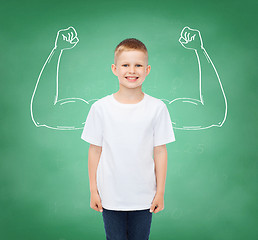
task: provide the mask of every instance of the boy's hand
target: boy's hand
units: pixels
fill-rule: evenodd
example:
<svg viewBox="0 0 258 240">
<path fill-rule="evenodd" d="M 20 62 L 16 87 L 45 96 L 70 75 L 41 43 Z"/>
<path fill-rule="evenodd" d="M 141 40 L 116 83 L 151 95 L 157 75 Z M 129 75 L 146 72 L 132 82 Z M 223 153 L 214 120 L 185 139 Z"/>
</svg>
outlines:
<svg viewBox="0 0 258 240">
<path fill-rule="evenodd" d="M 76 46 L 76 45 L 79 41 L 76 30 L 72 27 L 70 27 L 66 29 L 62 29 L 58 31 L 57 36 L 55 42 L 55 49 L 57 48 L 63 50 L 71 49 L 72 48 Z"/>
<path fill-rule="evenodd" d="M 156 213 L 164 209 L 164 194 L 156 194 L 152 202 L 151 209 L 150 207 L 150 212 Z"/>
<path fill-rule="evenodd" d="M 98 192 L 97 191 L 95 192 L 91 192 L 91 196 L 90 207 L 95 210 L 100 212 L 104 211 L 103 210 L 101 202 L 101 199 Z"/>
</svg>

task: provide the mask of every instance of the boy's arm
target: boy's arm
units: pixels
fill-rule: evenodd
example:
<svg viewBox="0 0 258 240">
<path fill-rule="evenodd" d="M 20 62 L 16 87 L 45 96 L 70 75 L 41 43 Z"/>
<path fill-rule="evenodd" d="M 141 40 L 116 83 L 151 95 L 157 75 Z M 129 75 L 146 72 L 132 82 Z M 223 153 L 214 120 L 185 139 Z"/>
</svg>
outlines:
<svg viewBox="0 0 258 240">
<path fill-rule="evenodd" d="M 167 167 L 167 151 L 165 143 L 164 145 L 162 145 L 154 147 L 154 154 L 155 170 L 157 186 L 157 194 L 164 195 L 165 191 L 165 186 Z"/>
<path fill-rule="evenodd" d="M 97 192 L 97 188 L 96 175 L 97 169 L 99 162 L 102 150 L 102 147 L 91 144 L 90 145 L 88 153 L 88 169 L 90 185 L 90 192 Z"/>
<path fill-rule="evenodd" d="M 150 212 L 156 213 L 164 209 L 164 200 L 165 186 L 167 167 L 167 153 L 166 144 L 154 147 L 154 153 L 155 171 L 157 187 L 156 194 L 152 202 L 152 204 L 150 208 Z"/>
<path fill-rule="evenodd" d="M 97 169 L 99 162 L 102 150 L 102 147 L 91 144 L 90 145 L 88 153 L 88 167 L 90 186 L 90 192 L 91 196 L 90 207 L 95 210 L 101 212 L 103 211 L 100 195 L 99 195 L 97 187 L 96 175 Z"/>
</svg>

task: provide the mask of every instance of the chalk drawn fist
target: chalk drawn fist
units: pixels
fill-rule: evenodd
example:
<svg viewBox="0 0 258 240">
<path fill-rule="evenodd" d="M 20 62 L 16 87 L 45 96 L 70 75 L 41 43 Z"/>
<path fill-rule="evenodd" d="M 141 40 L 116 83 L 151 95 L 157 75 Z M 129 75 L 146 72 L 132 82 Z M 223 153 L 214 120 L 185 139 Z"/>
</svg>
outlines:
<svg viewBox="0 0 258 240">
<path fill-rule="evenodd" d="M 182 31 L 181 30 L 181 35 L 179 39 L 179 41 L 184 48 L 189 49 L 196 50 L 203 49 L 203 44 L 200 32 L 198 30 L 189 28 L 190 27 L 184 27 Z"/>
<path fill-rule="evenodd" d="M 66 29 L 62 29 L 58 31 L 57 36 L 55 42 L 55 48 L 60 48 L 58 49 L 64 50 L 71 49 L 76 46 L 76 45 L 79 41 L 76 30 L 72 27 L 70 27 Z"/>
</svg>

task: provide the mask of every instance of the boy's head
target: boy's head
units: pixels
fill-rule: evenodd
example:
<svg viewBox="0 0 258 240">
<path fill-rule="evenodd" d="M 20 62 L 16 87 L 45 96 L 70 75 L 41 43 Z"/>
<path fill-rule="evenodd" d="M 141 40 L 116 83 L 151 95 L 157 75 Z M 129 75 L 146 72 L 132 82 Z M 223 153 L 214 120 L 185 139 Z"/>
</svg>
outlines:
<svg viewBox="0 0 258 240">
<path fill-rule="evenodd" d="M 135 88 L 141 86 L 146 77 L 149 73 L 151 68 L 148 64 L 148 52 L 146 46 L 140 41 L 134 38 L 129 38 L 124 40 L 118 44 L 115 50 L 114 59 L 114 64 L 112 64 L 112 70 L 115 75 L 118 76 L 119 82 L 121 88 L 121 83 L 124 87 L 131 88 Z"/>
</svg>

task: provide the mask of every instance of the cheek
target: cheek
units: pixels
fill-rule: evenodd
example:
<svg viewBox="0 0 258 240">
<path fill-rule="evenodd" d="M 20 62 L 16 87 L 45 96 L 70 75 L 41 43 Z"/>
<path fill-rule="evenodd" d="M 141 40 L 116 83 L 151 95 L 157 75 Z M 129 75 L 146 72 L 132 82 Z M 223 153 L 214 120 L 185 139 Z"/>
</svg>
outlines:
<svg viewBox="0 0 258 240">
<path fill-rule="evenodd" d="M 142 70 L 138 72 L 142 75 L 145 75 L 146 74 L 145 70 Z"/>
<path fill-rule="evenodd" d="M 123 77 L 125 75 L 126 71 L 121 71 L 120 70 L 119 75 Z"/>
</svg>

